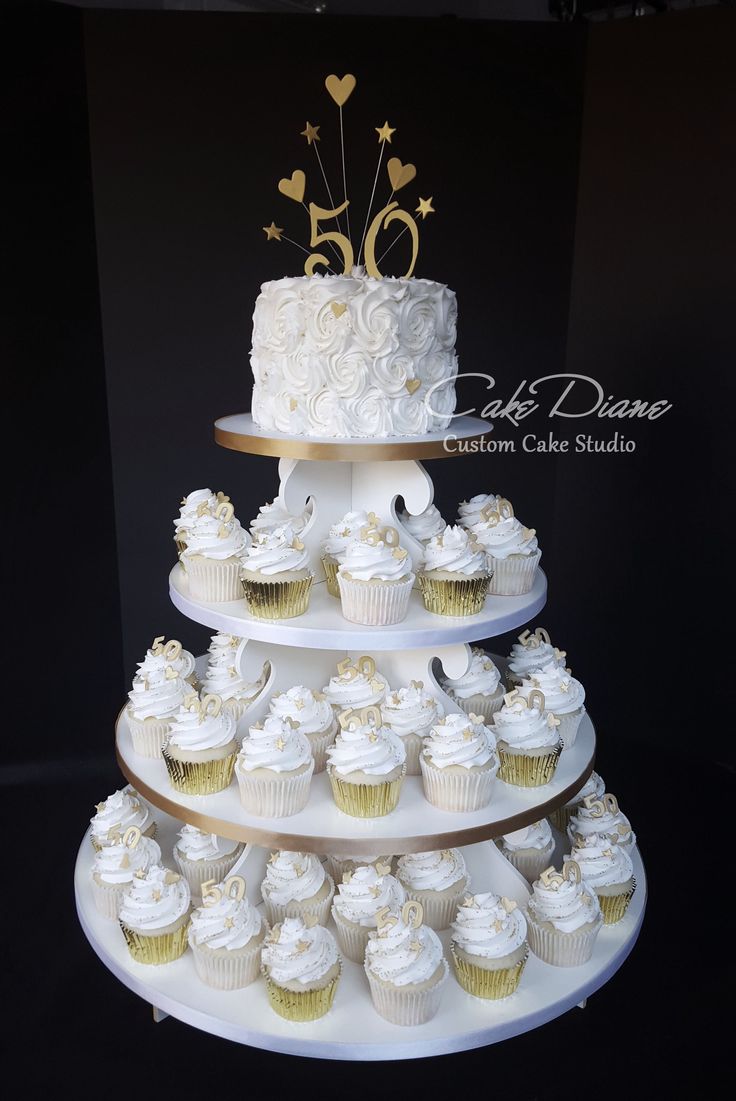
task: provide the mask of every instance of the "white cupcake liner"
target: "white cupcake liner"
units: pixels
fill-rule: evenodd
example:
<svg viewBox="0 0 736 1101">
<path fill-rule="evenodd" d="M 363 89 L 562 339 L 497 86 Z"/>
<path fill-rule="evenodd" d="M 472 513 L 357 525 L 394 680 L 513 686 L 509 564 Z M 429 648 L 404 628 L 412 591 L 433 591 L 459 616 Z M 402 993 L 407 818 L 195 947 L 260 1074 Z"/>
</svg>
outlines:
<svg viewBox="0 0 736 1101">
<path fill-rule="evenodd" d="M 327 763 L 327 749 L 334 743 L 336 735 L 336 728 L 331 728 L 323 734 L 316 735 L 308 734 L 307 736 L 314 761 L 314 773 L 316 774 L 324 771 Z"/>
<path fill-rule="evenodd" d="M 554 713 L 560 722 L 558 729 L 558 733 L 562 739 L 564 749 L 570 749 L 575 743 L 578 729 L 586 708 L 582 704 L 580 707 L 571 712 L 564 714 Z"/>
<path fill-rule="evenodd" d="M 201 887 L 206 881 L 214 879 L 216 883 L 222 882 L 226 877 L 241 855 L 244 847 L 240 844 L 231 854 L 215 859 L 208 859 L 197 861 L 193 861 L 181 856 L 176 845 L 173 850 L 173 857 L 180 872 L 189 885 L 192 896 L 195 901 L 201 899 Z"/>
<path fill-rule="evenodd" d="M 487 722 L 491 720 L 494 714 L 502 708 L 504 703 L 504 687 L 500 684 L 498 689 L 491 695 L 478 694 L 462 699 L 449 693 L 454 702 L 467 714 L 477 714 Z"/>
<path fill-rule="evenodd" d="M 131 734 L 132 743 L 134 752 L 147 758 L 162 759 L 162 748 L 171 726 L 170 719 L 150 720 L 140 720 L 127 713 L 128 726 Z"/>
<path fill-rule="evenodd" d="M 241 803 L 248 813 L 261 817 L 276 818 L 292 816 L 305 808 L 309 798 L 310 784 L 314 769 L 313 760 L 304 771 L 293 775 L 279 774 L 272 780 L 263 780 L 243 771 L 236 765 L 235 772 L 238 784 Z"/>
<path fill-rule="evenodd" d="M 493 569 L 488 591 L 489 595 L 506 596 L 513 596 L 522 595 L 530 591 L 534 583 L 535 575 L 541 559 L 541 550 L 537 551 L 530 555 L 512 555 L 505 559 L 498 559 L 488 555 L 489 567 Z"/>
<path fill-rule="evenodd" d="M 191 937 L 190 944 L 194 960 L 195 969 L 199 977 L 206 985 L 221 990 L 232 990 L 244 988 L 257 979 L 260 973 L 262 939 L 255 944 L 225 954 L 202 950 Z"/>
<path fill-rule="evenodd" d="M 407 899 L 418 901 L 423 905 L 423 922 L 438 932 L 448 929 L 455 918 L 462 898 L 469 893 L 471 881 L 469 874 L 464 877 L 463 885 L 449 894 L 436 894 L 425 891 L 412 890 L 402 879 L 400 881 L 406 893 Z"/>
<path fill-rule="evenodd" d="M 528 926 L 528 941 L 532 952 L 543 961 L 554 966 L 567 967 L 581 966 L 591 958 L 597 936 L 604 921 L 600 915 L 591 929 L 574 931 L 567 933 L 542 925 L 525 909 Z"/>
<path fill-rule="evenodd" d="M 93 874 L 91 881 L 93 897 L 97 911 L 109 920 L 118 920 L 120 907 L 125 889 L 129 885 L 124 883 L 112 885 L 99 883 Z"/>
<path fill-rule="evenodd" d="M 412 986 L 396 987 L 382 983 L 375 979 L 366 967 L 366 972 L 374 1008 L 385 1019 L 394 1024 L 402 1026 L 415 1026 L 426 1022 L 435 1016 L 439 1008 L 443 989 L 449 974 L 447 962 L 443 959 L 444 973 L 439 981 L 427 989 L 417 991 Z"/>
<path fill-rule="evenodd" d="M 376 927 L 363 926 L 347 922 L 333 907 L 332 914 L 337 934 L 337 939 L 343 956 L 357 963 L 363 964 L 365 959 L 365 953 L 370 934 Z"/>
<path fill-rule="evenodd" d="M 406 774 L 417 776 L 421 774 L 419 757 L 423 744 L 423 737 L 415 732 L 407 735 L 400 736 L 406 752 Z"/>
<path fill-rule="evenodd" d="M 343 618 L 364 625 L 391 625 L 402 621 L 407 615 L 410 597 L 415 578 L 413 572 L 405 580 L 389 583 L 360 581 L 346 578 L 342 573 L 338 573 L 338 583 L 340 591 Z"/>
<path fill-rule="evenodd" d="M 542 871 L 550 865 L 555 847 L 554 838 L 545 849 L 537 850 L 526 850 L 514 852 L 501 848 L 502 854 L 525 879 L 531 884 L 538 879 Z"/>
<path fill-rule="evenodd" d="M 329 919 L 336 886 L 331 876 L 327 873 L 325 877 L 328 883 L 329 889 L 325 897 L 318 900 L 291 900 L 284 904 L 275 903 L 262 891 L 263 902 L 268 921 L 271 926 L 283 922 L 285 918 L 310 916 L 315 917 L 320 925 L 326 925 Z"/>
<path fill-rule="evenodd" d="M 420 765 L 425 797 L 432 804 L 442 810 L 453 812 L 468 812 L 482 809 L 490 802 L 496 778 L 496 769 L 487 769 L 475 772 L 466 769 L 461 773 L 438 768 L 428 761 L 425 756 L 420 756 Z"/>
<path fill-rule="evenodd" d="M 195 559 L 184 557 L 185 568 L 189 583 L 189 594 L 195 601 L 210 602 L 228 602 L 242 599 L 242 587 L 240 581 L 240 560 Z"/>
</svg>

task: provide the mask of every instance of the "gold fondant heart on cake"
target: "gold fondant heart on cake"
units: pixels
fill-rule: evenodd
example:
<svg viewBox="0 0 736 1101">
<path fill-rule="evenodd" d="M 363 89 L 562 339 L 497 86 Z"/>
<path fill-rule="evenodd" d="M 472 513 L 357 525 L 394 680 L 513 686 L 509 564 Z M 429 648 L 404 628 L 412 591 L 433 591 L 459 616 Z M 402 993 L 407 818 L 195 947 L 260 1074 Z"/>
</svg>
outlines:
<svg viewBox="0 0 736 1101">
<path fill-rule="evenodd" d="M 392 157 L 387 163 L 387 170 L 392 188 L 395 192 L 399 190 L 414 179 L 416 175 L 416 167 L 412 164 L 402 164 L 401 160 L 397 157 Z"/>
<path fill-rule="evenodd" d="M 291 178 L 281 178 L 278 184 L 278 189 L 280 193 L 300 203 L 303 201 L 305 191 L 306 181 L 305 173 L 301 170 L 297 169 L 292 174 Z"/>
<path fill-rule="evenodd" d="M 339 107 L 342 107 L 352 93 L 356 86 L 356 80 L 355 76 L 351 74 L 347 74 L 340 78 L 333 74 L 325 78 L 325 86 L 330 96 Z"/>
<path fill-rule="evenodd" d="M 421 380 L 413 378 L 415 379 L 408 379 L 405 383 L 405 387 L 409 394 L 414 394 L 421 385 Z"/>
<path fill-rule="evenodd" d="M 331 304 L 332 311 L 336 318 L 340 317 L 344 314 L 347 309 L 347 303 L 342 303 L 334 301 Z"/>
</svg>

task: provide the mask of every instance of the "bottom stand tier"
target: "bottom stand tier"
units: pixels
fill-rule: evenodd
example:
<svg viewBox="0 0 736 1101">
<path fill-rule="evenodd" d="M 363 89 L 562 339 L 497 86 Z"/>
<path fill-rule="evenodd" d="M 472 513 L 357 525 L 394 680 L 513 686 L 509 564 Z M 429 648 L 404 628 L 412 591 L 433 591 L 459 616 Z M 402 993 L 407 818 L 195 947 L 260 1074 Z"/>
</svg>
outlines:
<svg viewBox="0 0 736 1101">
<path fill-rule="evenodd" d="M 224 1038 L 274 1052 L 340 1060 L 388 1060 L 426 1057 L 482 1047 L 538 1027 L 582 1003 L 611 977 L 631 952 L 640 930 L 646 903 L 646 877 L 638 849 L 632 852 L 637 888 L 623 921 L 600 931 L 591 961 L 577 968 L 555 968 L 530 955 L 519 989 L 512 997 L 501 1001 L 483 1001 L 466 994 L 451 975 L 444 989 L 440 1009 L 434 1020 L 414 1028 L 402 1028 L 385 1021 L 373 1009 L 362 968 L 346 959 L 333 1007 L 323 1019 L 308 1023 L 294 1023 L 281 1019 L 270 1009 L 264 984 L 260 980 L 241 990 L 226 993 L 210 988 L 199 980 L 189 951 L 179 961 L 156 968 L 132 961 L 117 923 L 104 918 L 95 908 L 90 885 L 93 850 L 88 833 L 82 841 L 75 869 L 75 893 L 78 916 L 84 932 L 101 961 L 123 983 L 153 1006 L 155 1021 L 171 1015 L 195 1027 Z M 463 848 L 474 891 L 494 890 L 504 894 L 506 885 L 495 881 L 503 872 L 496 860 L 503 860 L 491 841 Z M 248 882 L 248 896 L 255 902 L 265 863 L 265 850 L 248 847 L 239 869 Z M 158 813 L 158 836 L 163 852 L 171 850 L 180 822 Z M 558 834 L 554 860 L 558 867 L 567 842 Z M 440 934 L 447 950 L 449 933 Z"/>
</svg>

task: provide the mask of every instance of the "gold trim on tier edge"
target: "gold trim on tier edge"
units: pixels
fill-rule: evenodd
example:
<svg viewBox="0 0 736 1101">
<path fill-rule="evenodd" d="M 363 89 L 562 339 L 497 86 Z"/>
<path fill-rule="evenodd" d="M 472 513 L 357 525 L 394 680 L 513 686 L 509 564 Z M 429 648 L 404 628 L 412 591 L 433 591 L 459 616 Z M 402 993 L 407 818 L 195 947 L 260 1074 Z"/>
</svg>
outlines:
<svg viewBox="0 0 736 1101">
<path fill-rule="evenodd" d="M 283 819 L 285 829 L 278 831 L 227 821 L 181 805 L 176 800 L 173 788 L 170 797 L 151 788 L 141 779 L 124 759 L 117 741 L 117 725 L 124 712 L 122 708 L 116 723 L 116 760 L 125 778 L 148 803 L 174 818 L 195 826 L 201 830 L 233 840 L 271 849 L 339 854 L 334 838 L 288 832 L 289 819 Z M 595 746 L 591 757 L 575 781 L 555 796 L 533 808 L 494 823 L 437 833 L 395 838 L 354 838 L 345 842 L 344 851 L 353 854 L 375 855 L 377 844 L 384 851 L 401 854 L 459 847 L 497 838 L 534 823 L 571 799 L 585 783 L 593 770 L 595 759 Z M 206 799 L 217 799 L 215 794 Z"/>
<path fill-rule="evenodd" d="M 219 427 L 216 421 L 214 431 L 215 441 L 218 445 L 235 451 L 271 457 L 320 461 L 354 462 L 373 461 L 380 462 L 447 458 L 467 453 L 456 448 L 448 451 L 444 446 L 445 435 L 453 434 L 451 425 L 440 439 L 391 442 L 389 438 L 379 444 L 362 442 L 360 437 L 349 443 L 340 443 L 297 436 L 285 438 L 235 432 Z M 485 430 L 462 438 L 463 447 L 485 438 L 492 430 L 490 423 Z"/>
</svg>

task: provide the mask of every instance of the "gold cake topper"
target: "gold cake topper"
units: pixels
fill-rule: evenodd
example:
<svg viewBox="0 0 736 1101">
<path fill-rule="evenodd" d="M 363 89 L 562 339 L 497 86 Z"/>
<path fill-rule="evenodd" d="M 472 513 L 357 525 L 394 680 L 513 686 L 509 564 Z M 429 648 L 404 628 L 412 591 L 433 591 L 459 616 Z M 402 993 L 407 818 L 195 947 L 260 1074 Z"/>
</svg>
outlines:
<svg viewBox="0 0 736 1101">
<path fill-rule="evenodd" d="M 403 277 L 410 277 L 416 265 L 419 248 L 418 222 L 434 212 L 433 197 L 420 198 L 413 215 L 393 197 L 417 177 L 417 167 L 392 155 L 385 164 L 390 190 L 385 205 L 371 218 L 386 145 L 391 143 L 396 130 L 386 120 L 381 127 L 375 127 L 379 146 L 378 159 L 359 246 L 356 255 L 351 231 L 345 144 L 343 109 L 357 86 L 356 76 L 348 73 L 340 77 L 332 73 L 325 78 L 325 87 L 339 114 L 340 158 L 342 182 L 342 203 L 336 204 L 319 150 L 321 126 L 308 121 L 300 133 L 314 153 L 329 207 L 305 200 L 307 192 L 307 175 L 301 167 L 278 180 L 277 188 L 280 194 L 303 207 L 309 218 L 310 231 L 309 246 L 313 249 L 329 245 L 330 257 L 323 251 L 312 251 L 289 236 L 272 220 L 270 225 L 262 227 L 268 241 L 286 241 L 308 255 L 303 270 L 310 277 L 318 266 L 334 274 L 350 274 L 354 266 L 363 263 L 368 276 L 381 279 L 380 264 L 398 241 L 408 232 L 411 243 L 411 258 Z M 378 236 L 394 223 L 401 228 L 380 255 L 376 257 Z M 335 316 L 338 320 L 348 307 L 343 303 L 332 303 Z M 417 389 L 420 380 L 409 380 L 407 388 L 411 394 L 410 383 Z M 334 228 L 323 230 L 323 224 L 334 223 Z"/>
</svg>

